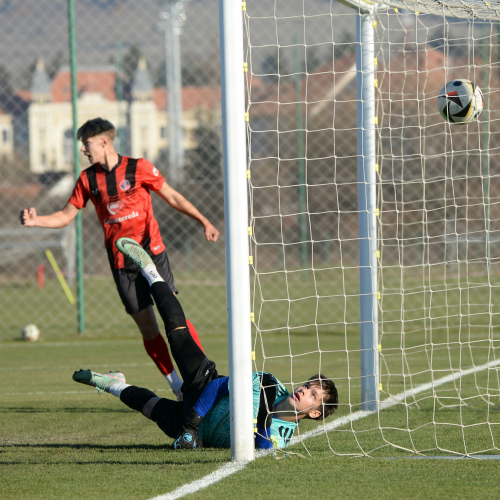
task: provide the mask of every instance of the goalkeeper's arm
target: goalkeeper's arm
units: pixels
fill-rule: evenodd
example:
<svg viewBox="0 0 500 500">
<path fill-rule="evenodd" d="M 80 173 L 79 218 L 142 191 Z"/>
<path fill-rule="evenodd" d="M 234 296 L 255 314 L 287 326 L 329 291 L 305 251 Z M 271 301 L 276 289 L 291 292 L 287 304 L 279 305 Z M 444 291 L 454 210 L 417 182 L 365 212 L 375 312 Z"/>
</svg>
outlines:
<svg viewBox="0 0 500 500">
<path fill-rule="evenodd" d="M 211 381 L 206 387 L 193 408 L 196 413 L 200 416 L 205 417 L 208 412 L 221 398 L 229 395 L 228 383 L 229 377 L 222 377 Z"/>
<path fill-rule="evenodd" d="M 268 449 L 274 447 L 270 439 L 271 433 L 271 427 L 277 391 L 276 384 L 276 380 L 271 374 L 264 373 L 261 377 L 261 383 L 262 389 L 260 395 L 259 409 L 257 417 L 257 433 L 255 439 L 255 449 Z"/>
<path fill-rule="evenodd" d="M 224 377 L 218 379 L 212 380 L 206 387 L 191 411 L 183 423 L 183 428 L 180 435 L 172 445 L 172 449 L 190 449 L 199 448 L 204 445 L 198 435 L 199 429 L 206 415 L 215 404 L 223 397 L 228 396 L 229 392 L 228 385 L 228 377 Z"/>
</svg>

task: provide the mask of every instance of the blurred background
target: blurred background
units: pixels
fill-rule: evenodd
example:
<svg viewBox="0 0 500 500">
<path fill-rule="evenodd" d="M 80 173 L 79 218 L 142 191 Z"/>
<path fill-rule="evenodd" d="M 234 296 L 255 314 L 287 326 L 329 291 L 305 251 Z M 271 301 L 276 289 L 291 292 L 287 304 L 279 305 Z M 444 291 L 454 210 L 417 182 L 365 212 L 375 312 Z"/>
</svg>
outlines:
<svg viewBox="0 0 500 500">
<path fill-rule="evenodd" d="M 356 11 L 330 0 L 263 0 L 248 3 L 244 14 L 249 156 L 254 298 L 259 330 L 303 327 L 307 330 L 358 328 L 356 100 L 355 43 Z M 496 24 L 383 10 L 376 17 L 379 218 L 382 311 L 391 318 L 386 327 L 399 334 L 405 276 L 416 278 L 423 302 L 433 277 L 440 276 L 439 287 L 467 261 L 467 272 L 484 275 L 486 255 L 491 256 L 489 271 L 495 271 L 496 245 L 486 246 L 485 205 L 491 220 L 490 244 L 498 218 L 496 198 L 485 199 L 483 178 L 495 166 L 498 128 L 498 35 Z M 181 300 L 193 322 L 202 322 L 206 332 L 224 332 L 226 319 L 218 1 L 214 0 L 170 1 L 76 0 L 76 45 L 79 125 L 97 115 L 110 120 L 119 129 L 115 145 L 119 153 L 151 160 L 170 184 L 186 196 L 222 232 L 218 243 L 206 243 L 201 226 L 152 195 L 156 215 L 167 248 Z M 43 331 L 76 331 L 77 311 L 62 288 L 45 252 L 50 249 L 75 296 L 75 225 L 62 230 L 26 229 L 19 224 L 19 210 L 33 205 L 41 215 L 63 208 L 71 193 L 74 179 L 67 0 L 0 0 L 0 201 L 3 217 L 0 232 L 0 285 L 2 293 L 0 339 L 11 339 L 25 323 L 36 323 Z M 123 309 L 111 279 L 101 229 L 92 204 L 82 210 L 85 292 L 85 322 L 88 333 L 133 327 Z M 436 97 L 443 85 L 454 77 L 470 78 L 481 86 L 487 103 L 483 122 L 451 129 L 437 112 Z M 488 192 L 497 193 L 494 175 Z M 87 158 L 80 156 L 81 169 L 88 167 Z M 417 314 L 421 330 L 424 312 Z"/>
<path fill-rule="evenodd" d="M 182 298 L 187 299 L 186 286 L 196 296 L 200 288 L 207 292 L 199 312 L 201 317 L 216 310 L 221 322 L 215 328 L 223 327 L 225 320 L 225 280 L 218 16 L 218 2 L 213 0 L 186 2 L 107 0 L 77 0 L 75 4 L 78 103 L 79 125 L 98 116 L 111 120 L 119 132 L 114 146 L 123 155 L 146 158 L 153 162 L 170 184 L 186 196 L 223 233 L 216 244 L 207 244 L 201 225 L 172 209 L 153 193 L 154 209 Z M 69 302 L 45 253 L 50 249 L 76 298 L 75 223 L 62 230 L 25 229 L 19 224 L 18 213 L 22 208 L 34 206 L 39 214 L 48 214 L 66 205 L 74 185 L 74 172 L 68 14 L 68 1 L 0 1 L 0 155 L 0 198 L 4 216 L 0 232 L 0 277 L 5 321 L 0 328 L 1 338 L 12 338 L 23 324 L 33 322 L 44 332 L 76 331 L 76 307 Z M 133 327 L 126 315 L 110 277 L 102 230 L 91 203 L 82 211 L 85 291 L 85 321 L 87 333 Z M 181 126 L 170 127 L 182 132 L 169 138 L 169 117 L 180 120 Z M 88 168 L 88 160 L 81 154 L 81 169 Z"/>
<path fill-rule="evenodd" d="M 194 321 L 201 320 L 220 333 L 226 322 L 221 116 L 218 10 L 217 0 L 168 1 L 76 0 L 76 45 L 79 125 L 98 115 L 111 121 L 119 132 L 114 146 L 122 154 L 151 160 L 170 184 L 186 196 L 222 232 L 217 244 L 207 244 L 201 226 L 175 211 L 153 194 L 153 202 L 182 301 Z M 76 297 L 75 224 L 62 230 L 26 229 L 19 224 L 19 210 L 33 205 L 42 216 L 64 207 L 74 186 L 68 8 L 66 0 L 5 0 L 0 2 L 0 195 L 3 217 L 0 232 L 0 285 L 3 297 L 0 338 L 11 339 L 25 323 L 35 322 L 45 333 L 77 329 L 76 307 L 70 303 L 45 253 L 50 250 Z M 115 291 L 103 245 L 103 233 L 91 204 L 82 210 L 85 292 L 85 321 L 87 332 L 101 332 L 130 324 Z M 292 72 L 297 59 L 293 51 L 277 51 L 275 46 L 256 47 L 246 56 L 255 75 L 247 83 L 262 96 L 276 88 L 279 74 Z M 316 45 L 308 48 L 308 72 L 331 62 L 331 25 L 320 21 L 308 27 Z M 252 107 L 252 125 L 257 132 L 276 119 L 276 105 Z M 355 48 L 352 26 L 339 26 L 334 29 L 336 39 L 346 43 L 338 50 L 352 54 Z M 251 155 L 262 155 L 275 138 L 256 133 L 252 138 Z M 332 8 L 353 12 L 344 6 L 322 0 L 310 0 L 308 10 L 322 14 Z M 252 16 L 267 15 L 272 2 L 261 2 L 253 7 Z M 289 219 L 287 231 L 300 234 L 300 221 Z M 302 1 L 290 1 L 288 8 L 300 12 Z M 266 33 L 269 26 L 262 22 L 253 33 Z M 272 200 L 259 198 L 256 202 L 259 209 Z M 81 170 L 89 166 L 86 157 L 80 156 Z M 294 30 L 300 34 L 301 23 L 293 21 Z M 305 54 L 300 54 L 300 66 L 305 70 Z M 300 250 L 288 256 L 301 260 Z M 296 119 L 292 108 L 285 119 Z M 291 146 L 295 152 L 298 144 L 293 139 Z"/>
</svg>

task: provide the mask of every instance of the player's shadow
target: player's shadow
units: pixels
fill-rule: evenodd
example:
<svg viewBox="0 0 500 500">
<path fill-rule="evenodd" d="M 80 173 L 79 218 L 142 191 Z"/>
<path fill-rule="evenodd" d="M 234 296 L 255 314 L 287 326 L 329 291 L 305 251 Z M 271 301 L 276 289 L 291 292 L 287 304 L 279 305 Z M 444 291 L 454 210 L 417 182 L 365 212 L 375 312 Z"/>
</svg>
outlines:
<svg viewBox="0 0 500 500">
<path fill-rule="evenodd" d="M 83 460 L 69 460 L 65 462 L 77 465 L 105 464 L 116 465 L 177 465 L 179 466 L 197 464 L 206 464 L 221 463 L 221 458 L 212 454 L 203 452 L 213 450 L 207 449 L 201 450 L 195 454 L 187 453 L 180 453 L 171 449 L 168 443 L 159 445 L 151 444 L 109 445 L 92 444 L 84 443 L 80 444 L 58 443 L 24 444 L 10 444 L 0 445 L 0 453 L 12 449 L 20 450 L 25 449 L 41 450 L 44 449 L 61 450 L 91 452 L 95 451 L 115 453 L 138 452 L 156 452 L 169 453 L 169 455 L 162 454 L 160 458 L 156 461 L 152 460 L 136 460 L 132 461 L 124 460 L 101 460 L 95 461 L 91 460 L 87 461 Z M 22 465 L 26 462 L 18 461 L 0 461 L 0 465 Z M 43 465 L 51 465 L 52 463 L 43 458 Z M 61 464 L 59 460 L 52 464 Z"/>
<path fill-rule="evenodd" d="M 60 449 L 83 450 L 115 451 L 117 452 L 126 451 L 139 451 L 143 450 L 150 451 L 163 451 L 170 448 L 170 444 L 161 444 L 157 445 L 153 444 L 139 444 L 117 445 L 108 445 L 84 443 L 77 444 L 73 443 L 46 443 L 32 444 L 24 443 L 16 444 L 10 443 L 8 444 L 0 445 L 3 448 L 13 448 L 20 449 L 24 448 L 31 449 Z"/>
<path fill-rule="evenodd" d="M 68 464 L 81 466 L 92 465 L 118 465 L 141 466 L 169 466 L 173 465 L 190 467 L 194 464 L 220 464 L 221 460 L 209 460 L 211 459 L 204 460 L 174 461 L 160 459 L 157 461 L 140 461 L 110 460 L 88 461 L 68 461 L 63 463 Z M 26 466 L 26 462 L 18 461 L 0 461 L 0 466 L 4 465 L 13 466 L 13 465 Z M 37 463 L 47 466 L 54 465 L 61 465 L 62 461 L 52 462 L 48 462 L 44 460 Z M 30 465 L 36 464 L 36 462 L 30 460 Z M 172 453 L 177 453 L 179 452 L 172 451 Z"/>
<path fill-rule="evenodd" d="M 129 413 L 133 411 L 127 408 L 118 409 L 108 408 L 88 408 L 83 409 L 80 407 L 66 407 L 46 408 L 22 406 L 17 406 L 13 407 L 0 407 L 0 413 Z"/>
</svg>

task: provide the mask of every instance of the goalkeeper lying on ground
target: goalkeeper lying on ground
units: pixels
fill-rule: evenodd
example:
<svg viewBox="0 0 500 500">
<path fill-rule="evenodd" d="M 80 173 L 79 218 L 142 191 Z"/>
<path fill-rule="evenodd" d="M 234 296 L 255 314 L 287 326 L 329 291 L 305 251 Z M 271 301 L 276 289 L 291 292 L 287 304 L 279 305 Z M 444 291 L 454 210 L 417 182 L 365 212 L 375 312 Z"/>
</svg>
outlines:
<svg viewBox="0 0 500 500">
<path fill-rule="evenodd" d="M 154 299 L 165 325 L 171 350 L 184 382 L 182 389 L 184 400 L 180 402 L 158 397 L 149 390 L 126 384 L 124 375 L 119 372 L 99 374 L 90 370 L 81 370 L 73 374 L 74 380 L 97 388 L 101 394 L 104 390 L 118 397 L 122 402 L 155 422 L 164 433 L 175 440 L 172 449 L 191 449 L 205 447 L 230 448 L 229 378 L 219 376 L 214 362 L 208 359 L 190 335 L 182 308 L 176 297 L 157 272 L 152 260 L 139 244 L 128 238 L 121 238 L 116 243 L 117 249 L 134 261 L 149 282 Z M 318 374 L 290 394 L 271 373 L 253 373 L 254 415 L 257 420 L 256 448 L 283 447 L 289 442 L 301 418 L 321 419 L 333 413 L 337 407 L 338 397 L 335 383 Z"/>
</svg>

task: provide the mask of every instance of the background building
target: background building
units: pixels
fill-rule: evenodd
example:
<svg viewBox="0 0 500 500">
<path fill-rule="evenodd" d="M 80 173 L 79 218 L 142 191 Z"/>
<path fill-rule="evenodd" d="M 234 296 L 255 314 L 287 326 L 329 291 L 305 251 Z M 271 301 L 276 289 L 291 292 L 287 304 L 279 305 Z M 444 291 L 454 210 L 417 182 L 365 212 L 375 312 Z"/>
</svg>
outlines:
<svg viewBox="0 0 500 500">
<path fill-rule="evenodd" d="M 126 89 L 126 97 L 120 100 L 117 95 L 117 71 L 115 66 L 79 67 L 77 78 L 79 126 L 88 120 L 99 116 L 110 121 L 117 127 L 118 133 L 116 147 L 121 153 L 135 157 L 143 157 L 154 162 L 168 149 L 168 136 L 167 93 L 164 87 L 155 88 L 145 59 L 140 57 L 131 83 Z M 30 170 L 38 175 L 48 172 L 73 172 L 72 112 L 70 70 L 68 66 L 62 66 L 51 81 L 48 77 L 44 62 L 40 57 L 33 73 L 30 90 L 29 121 L 29 148 Z M 220 87 L 183 87 L 182 92 L 183 110 L 182 117 L 184 150 L 189 151 L 197 147 L 194 131 L 199 127 L 200 121 L 207 112 L 213 112 L 220 101 Z M 86 160 L 82 157 L 82 165 L 87 166 Z"/>
</svg>

